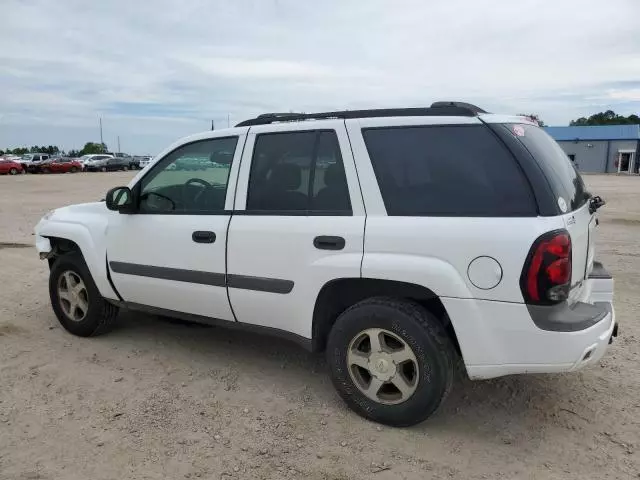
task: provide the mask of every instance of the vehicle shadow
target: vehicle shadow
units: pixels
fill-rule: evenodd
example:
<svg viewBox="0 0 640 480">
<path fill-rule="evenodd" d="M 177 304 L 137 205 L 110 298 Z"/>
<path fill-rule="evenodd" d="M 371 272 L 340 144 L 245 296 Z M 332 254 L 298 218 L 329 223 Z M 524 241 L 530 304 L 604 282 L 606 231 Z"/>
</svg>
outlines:
<svg viewBox="0 0 640 480">
<path fill-rule="evenodd" d="M 305 394 L 307 406 L 326 407 L 341 415 L 345 414 L 345 407 L 331 385 L 324 355 L 309 353 L 296 344 L 286 340 L 227 328 L 197 325 L 167 318 L 132 312 L 123 312 L 117 329 L 104 338 L 110 342 L 123 342 L 129 346 L 156 352 L 159 344 L 166 359 L 176 358 L 178 362 L 188 362 L 192 369 L 203 370 L 222 365 L 241 371 L 243 376 L 270 378 L 275 389 L 294 400 Z M 564 416 L 580 422 L 589 420 L 573 410 L 570 404 L 577 391 L 585 388 L 581 373 L 566 375 L 521 375 L 481 381 L 470 381 L 460 365 L 451 393 L 442 406 L 431 418 L 411 429 L 432 433 L 476 435 L 494 442 L 507 443 L 516 442 L 520 434 L 530 440 L 538 434 L 542 439 L 545 427 L 555 424 Z"/>
</svg>

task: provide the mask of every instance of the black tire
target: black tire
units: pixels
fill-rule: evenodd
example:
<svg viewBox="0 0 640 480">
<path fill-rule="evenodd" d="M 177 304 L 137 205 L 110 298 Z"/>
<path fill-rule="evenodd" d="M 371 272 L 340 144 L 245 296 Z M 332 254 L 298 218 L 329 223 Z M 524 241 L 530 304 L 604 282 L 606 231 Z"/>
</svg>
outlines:
<svg viewBox="0 0 640 480">
<path fill-rule="evenodd" d="M 99 335 L 110 330 L 115 323 L 119 308 L 104 300 L 95 284 L 83 258 L 80 254 L 74 252 L 58 257 L 51 266 L 49 281 L 49 290 L 52 307 L 61 325 L 69 332 L 77 336 L 86 337 Z M 88 310 L 84 318 L 78 322 L 69 318 L 62 309 L 58 291 L 58 282 L 61 276 L 69 270 L 82 279 L 86 287 L 87 293 Z"/>
<path fill-rule="evenodd" d="M 349 407 L 362 417 L 387 425 L 398 427 L 406 427 L 422 422 L 435 412 L 450 392 L 455 374 L 455 353 L 454 348 L 441 323 L 428 311 L 419 304 L 405 300 L 383 297 L 378 297 L 365 300 L 352 306 L 339 316 L 329 335 L 327 346 L 327 359 L 333 384 L 339 394 Z M 377 402 L 364 395 L 355 384 L 349 373 L 347 362 L 347 351 L 352 340 L 363 331 L 370 328 L 379 328 L 387 330 L 401 338 L 413 351 L 418 362 L 419 372 L 416 389 L 412 395 L 402 403 L 390 405 Z"/>
<path fill-rule="evenodd" d="M 107 168 L 106 167 L 102 167 L 100 170 L 103 172 L 107 172 Z"/>
<path fill-rule="evenodd" d="M 9 173 L 12 175 L 16 175 L 18 172 L 18 170 L 14 167 L 9 170 Z"/>
<path fill-rule="evenodd" d="M 125 166 L 122 167 L 123 172 L 124 171 L 128 171 L 129 169 L 129 167 L 125 165 Z"/>
<path fill-rule="evenodd" d="M 43 173 L 48 174 L 50 173 L 50 169 L 48 168 L 44 168 L 42 171 Z"/>
<path fill-rule="evenodd" d="M 75 167 L 71 167 L 70 171 L 71 173 L 75 173 L 79 170 Z"/>
</svg>

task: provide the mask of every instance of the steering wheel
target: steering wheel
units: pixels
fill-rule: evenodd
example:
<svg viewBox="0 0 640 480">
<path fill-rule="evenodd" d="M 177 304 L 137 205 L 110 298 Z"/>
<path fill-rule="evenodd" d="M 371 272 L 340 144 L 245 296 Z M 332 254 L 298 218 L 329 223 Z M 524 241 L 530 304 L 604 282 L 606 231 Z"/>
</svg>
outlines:
<svg viewBox="0 0 640 480">
<path fill-rule="evenodd" d="M 201 185 L 203 188 L 198 191 L 193 198 L 194 204 L 197 204 L 202 194 L 207 190 L 213 186 L 210 183 L 200 178 L 191 178 L 185 182 L 184 187 L 183 186 L 185 194 L 186 194 L 188 186 L 192 184 L 196 185 L 197 184 Z"/>
</svg>

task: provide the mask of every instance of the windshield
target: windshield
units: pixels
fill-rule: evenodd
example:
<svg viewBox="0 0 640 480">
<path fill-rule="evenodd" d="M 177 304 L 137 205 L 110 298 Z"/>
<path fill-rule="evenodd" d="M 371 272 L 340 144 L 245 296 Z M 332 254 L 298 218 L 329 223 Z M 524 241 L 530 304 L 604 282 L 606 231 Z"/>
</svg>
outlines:
<svg viewBox="0 0 640 480">
<path fill-rule="evenodd" d="M 26 154 L 21 157 L 24 160 L 31 160 L 29 159 L 33 158 L 33 155 L 32 154 Z"/>
<path fill-rule="evenodd" d="M 511 130 L 519 141 L 523 144 L 536 160 L 547 178 L 554 193 L 557 197 L 558 205 L 563 213 L 576 210 L 583 206 L 591 196 L 588 192 L 580 175 L 564 151 L 553 138 L 542 129 L 531 125 L 510 125 Z"/>
</svg>

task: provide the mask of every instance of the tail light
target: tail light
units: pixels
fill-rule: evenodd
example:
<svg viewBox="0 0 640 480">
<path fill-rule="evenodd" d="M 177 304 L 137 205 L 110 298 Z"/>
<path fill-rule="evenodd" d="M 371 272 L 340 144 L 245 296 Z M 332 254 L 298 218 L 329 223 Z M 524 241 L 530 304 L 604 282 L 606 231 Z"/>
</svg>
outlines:
<svg viewBox="0 0 640 480">
<path fill-rule="evenodd" d="M 567 299 L 570 291 L 572 271 L 571 240 L 569 233 L 565 230 L 557 230 L 543 234 L 537 239 L 532 246 L 525 262 L 520 281 L 521 290 L 527 304 L 548 305 L 559 303 Z"/>
</svg>

